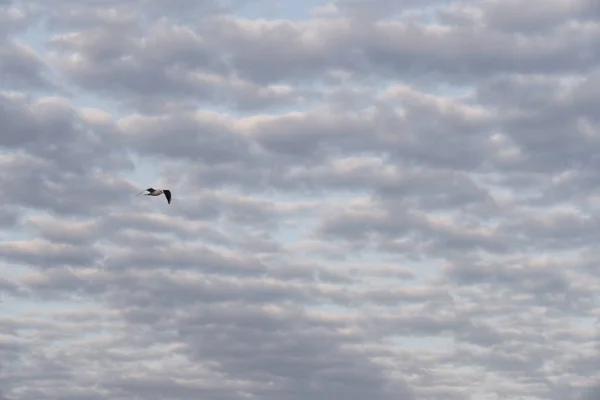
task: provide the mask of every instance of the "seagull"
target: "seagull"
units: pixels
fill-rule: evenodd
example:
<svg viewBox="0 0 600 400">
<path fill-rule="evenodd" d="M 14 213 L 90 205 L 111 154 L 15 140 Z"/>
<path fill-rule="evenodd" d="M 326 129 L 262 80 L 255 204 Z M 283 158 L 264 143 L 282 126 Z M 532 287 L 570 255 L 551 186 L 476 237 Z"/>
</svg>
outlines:
<svg viewBox="0 0 600 400">
<path fill-rule="evenodd" d="M 138 196 L 147 191 L 148 193 L 144 194 L 147 196 L 158 196 L 162 194 L 164 194 L 169 205 L 171 202 L 171 194 L 170 190 L 166 189 L 159 189 L 149 188 L 137 194 L 137 196 Z"/>
</svg>

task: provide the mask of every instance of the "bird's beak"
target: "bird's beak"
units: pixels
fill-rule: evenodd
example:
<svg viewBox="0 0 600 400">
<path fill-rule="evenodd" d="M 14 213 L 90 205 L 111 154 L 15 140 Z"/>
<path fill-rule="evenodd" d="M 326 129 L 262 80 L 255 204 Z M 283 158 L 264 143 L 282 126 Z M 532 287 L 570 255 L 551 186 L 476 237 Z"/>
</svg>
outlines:
<svg viewBox="0 0 600 400">
<path fill-rule="evenodd" d="M 145 191 L 146 190 L 142 191 L 136 195 L 136 197 L 140 195 L 145 192 Z"/>
</svg>

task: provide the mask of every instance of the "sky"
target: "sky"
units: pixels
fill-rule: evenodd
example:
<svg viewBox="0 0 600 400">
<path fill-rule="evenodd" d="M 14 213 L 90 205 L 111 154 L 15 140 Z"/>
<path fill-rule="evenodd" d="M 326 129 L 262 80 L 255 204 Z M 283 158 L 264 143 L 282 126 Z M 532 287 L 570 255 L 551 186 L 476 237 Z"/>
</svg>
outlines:
<svg viewBox="0 0 600 400">
<path fill-rule="evenodd" d="M 0 400 L 334 400 L 591 400 L 600 398 L 599 306 L 600 168 L 600 3 L 594 0 L 350 0 L 327 1 L 226 0 L 60 0 L 0 0 Z M 135 196 L 146 187 L 172 190 L 171 205 L 162 197 Z"/>
</svg>

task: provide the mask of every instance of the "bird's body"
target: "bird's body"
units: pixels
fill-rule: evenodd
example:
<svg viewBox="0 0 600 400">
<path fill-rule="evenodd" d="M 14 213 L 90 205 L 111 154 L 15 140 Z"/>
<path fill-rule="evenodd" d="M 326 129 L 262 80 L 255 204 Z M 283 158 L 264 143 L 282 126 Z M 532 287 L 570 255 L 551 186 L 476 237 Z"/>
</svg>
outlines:
<svg viewBox="0 0 600 400">
<path fill-rule="evenodd" d="M 171 194 L 170 190 L 166 189 L 159 189 L 149 188 L 137 194 L 140 195 L 146 191 L 149 192 L 144 195 L 149 196 L 160 196 L 158 195 L 164 194 L 169 205 L 171 202 Z"/>
</svg>

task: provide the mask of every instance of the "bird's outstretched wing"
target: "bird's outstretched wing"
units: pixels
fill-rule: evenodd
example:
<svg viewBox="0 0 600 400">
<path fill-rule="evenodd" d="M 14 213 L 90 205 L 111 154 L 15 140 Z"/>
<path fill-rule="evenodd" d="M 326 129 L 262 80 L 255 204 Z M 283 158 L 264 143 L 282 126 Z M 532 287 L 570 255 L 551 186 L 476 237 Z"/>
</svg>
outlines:
<svg viewBox="0 0 600 400">
<path fill-rule="evenodd" d="M 145 192 L 149 192 L 150 193 L 154 191 L 154 189 L 152 188 L 148 188 L 144 190 L 137 194 L 136 196 L 138 196 Z"/>
<path fill-rule="evenodd" d="M 163 194 L 164 193 L 166 198 L 168 202 L 169 205 L 171 202 L 171 194 L 170 190 L 163 190 Z"/>
</svg>

